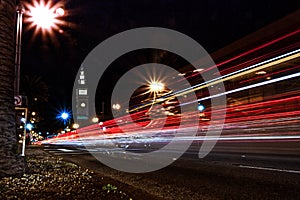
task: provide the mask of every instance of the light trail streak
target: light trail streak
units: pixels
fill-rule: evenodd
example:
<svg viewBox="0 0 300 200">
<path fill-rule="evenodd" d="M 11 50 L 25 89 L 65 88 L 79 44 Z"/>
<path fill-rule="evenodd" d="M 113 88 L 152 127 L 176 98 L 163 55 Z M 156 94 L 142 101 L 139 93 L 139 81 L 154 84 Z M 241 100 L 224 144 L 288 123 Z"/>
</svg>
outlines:
<svg viewBox="0 0 300 200">
<path fill-rule="evenodd" d="M 300 72 L 293 74 L 278 78 L 262 82 L 251 85 L 246 86 L 241 88 L 239 88 L 222 93 L 199 99 L 198 100 L 199 102 L 202 101 L 209 99 L 215 98 L 221 96 L 238 92 L 245 90 L 250 89 L 257 87 L 262 86 L 273 83 L 298 77 L 300 76 Z M 186 105 L 194 102 L 190 102 L 185 104 L 183 105 Z"/>
<path fill-rule="evenodd" d="M 205 115 L 206 121 L 199 116 L 199 114 L 181 113 L 178 118 L 167 117 L 167 119 L 158 118 L 166 121 L 165 126 L 160 130 L 156 130 L 155 127 L 146 127 L 151 120 L 147 114 L 146 110 L 140 111 L 105 122 L 101 125 L 96 124 L 91 126 L 80 128 L 80 135 L 76 132 L 64 134 L 48 140 L 43 144 L 65 144 L 77 146 L 81 146 L 86 143 L 91 146 L 101 144 L 104 148 L 116 148 L 116 144 L 139 144 L 161 142 L 169 142 L 172 140 L 184 141 L 185 140 L 204 141 L 206 140 L 230 142 L 234 141 L 241 142 L 251 142 L 256 141 L 261 142 L 300 141 L 300 117 L 300 111 L 298 108 L 300 101 L 300 91 L 291 91 L 258 100 L 263 102 L 253 103 L 249 104 L 250 101 L 241 102 L 242 105 L 226 108 L 220 106 L 214 111 L 217 113 L 226 110 L 226 120 L 221 137 L 216 137 L 206 134 L 211 122 L 210 116 L 212 112 L 209 106 L 205 109 Z M 240 68 L 244 64 L 251 65 L 244 68 L 182 90 L 176 91 L 172 94 L 167 94 L 157 99 L 155 103 L 159 103 L 193 92 L 245 75 L 271 67 L 276 67 L 282 64 L 300 57 L 300 48 L 296 50 L 277 56 L 261 62 L 252 64 L 265 56 L 256 57 L 256 59 L 236 65 Z M 299 77 L 300 72 L 295 73 L 253 84 L 237 88 L 220 93 L 202 97 L 197 100 L 202 102 L 210 99 L 243 91 Z M 191 125 L 190 121 L 199 117 L 199 128 L 197 136 L 187 136 L 188 134 L 179 135 L 176 131 L 178 128 L 178 122 L 184 121 L 184 130 L 187 134 Z M 299 63 L 298 66 L 289 67 L 272 73 L 271 75 L 280 75 L 299 68 Z M 217 65 L 218 66 L 228 63 L 250 53 L 250 51 L 242 54 Z M 216 131 L 221 129 L 220 123 L 216 117 L 212 131 Z M 153 104 L 152 100 L 151 103 L 142 105 L 129 111 L 135 111 Z M 139 124 L 141 129 L 127 122 L 127 118 L 131 118 L 133 122 Z M 283 47 L 278 51 L 273 51 L 267 55 L 269 56 L 283 52 Z M 281 38 L 282 39 L 300 32 L 300 29 Z M 179 106 L 187 105 L 195 102 L 190 101 Z M 124 127 L 129 131 L 125 133 L 121 132 Z M 255 78 L 239 82 L 240 83 L 257 79 Z M 116 123 L 116 120 L 121 120 L 122 123 Z M 261 48 L 269 45 L 263 44 Z M 272 100 L 265 101 L 267 98 Z M 253 48 L 252 52 L 256 51 Z"/>
<path fill-rule="evenodd" d="M 285 72 L 293 70 L 300 68 L 300 66 L 296 66 L 294 67 L 282 70 L 272 73 L 267 74 L 261 77 L 254 77 L 254 78 L 242 81 L 239 83 L 244 83 L 252 81 L 259 79 L 269 77 L 267 76 L 271 76 Z"/>
<path fill-rule="evenodd" d="M 237 106 L 236 109 L 246 111 L 250 109 L 251 113 L 246 113 L 245 118 L 239 111 L 236 115 L 233 109 L 229 109 L 223 134 L 227 135 L 228 130 L 230 134 L 234 134 L 233 137 L 240 137 L 241 134 L 246 137 L 248 131 L 255 131 L 255 133 L 252 137 L 259 137 L 256 135 L 262 135 L 258 132 L 264 132 L 265 136 L 280 134 L 294 135 L 300 131 L 299 120 L 300 111 L 292 111 L 299 102 L 300 96 L 294 96 L 281 99 L 277 99 L 266 102 L 261 102 L 248 105 Z M 114 140 L 125 137 L 132 140 L 132 137 L 148 137 L 158 134 L 162 137 L 165 137 L 171 134 L 176 134 L 176 127 L 166 123 L 166 130 L 156 131 L 148 128 L 141 130 L 133 129 L 128 133 L 122 133 L 121 129 L 112 121 L 105 122 L 104 125 L 111 125 L 108 129 L 112 133 L 107 134 L 103 131 L 101 131 L 99 125 L 93 125 L 88 127 L 84 127 L 79 131 L 83 133 L 79 137 L 85 140 L 105 140 L 109 139 Z M 76 144 L 79 138 L 78 133 L 74 132 L 70 134 L 68 133 L 61 135 L 57 138 L 47 141 L 50 142 L 59 144 L 68 143 Z M 274 107 L 274 105 L 282 105 L 281 107 L 277 107 L 281 112 L 275 111 L 275 113 L 263 113 L 259 115 L 260 110 L 267 106 Z M 182 119 L 188 121 L 200 116 L 191 115 L 185 113 Z M 201 123 L 201 129 L 207 129 L 209 122 Z M 129 124 L 124 123 L 124 126 L 131 126 Z M 280 128 L 284 132 L 277 132 Z M 295 95 L 299 93 L 287 93 Z M 239 134 L 234 133 L 239 132 Z M 290 131 L 286 130 L 290 129 Z"/>
<path fill-rule="evenodd" d="M 252 73 L 269 67 L 283 63 L 294 59 L 300 57 L 300 49 L 298 49 L 293 51 L 267 60 L 250 66 L 240 70 L 231 73 L 205 82 L 186 89 L 175 92 L 173 94 L 162 97 L 154 102 L 148 103 L 138 107 L 130 110 L 131 111 L 135 111 L 139 109 L 144 108 L 153 104 L 154 103 L 159 103 L 163 101 L 172 99 L 175 97 L 181 96 L 192 92 L 218 84 L 231 79 L 237 78 L 237 77 Z M 206 99 L 210 99 L 214 96 L 214 97 L 221 96 L 221 94 L 216 94 L 218 95 L 213 95 L 205 98 Z M 273 81 L 278 79 L 272 79 L 274 80 L 270 80 L 268 81 Z M 222 93 L 222 95 L 226 95 L 227 93 Z M 186 103 L 186 105 L 190 103 L 194 102 L 192 102 Z M 248 89 L 253 88 L 252 86 Z M 232 92 L 228 93 L 229 94 L 234 92 Z"/>
<path fill-rule="evenodd" d="M 294 101 L 295 102 L 300 100 L 300 93 L 298 92 L 289 92 L 291 93 L 287 93 L 287 95 L 295 95 L 291 97 L 287 97 L 283 98 L 282 96 L 284 95 L 276 96 L 275 97 L 274 96 L 275 100 L 270 100 L 266 102 L 261 102 L 244 105 L 240 105 L 235 107 L 235 109 L 237 109 L 241 111 L 252 109 L 257 109 L 261 107 L 271 106 L 273 105 L 280 104 L 284 104 L 290 101 Z M 233 108 L 227 108 L 228 111 L 232 111 Z M 280 98 L 278 99 L 275 98 Z"/>
<path fill-rule="evenodd" d="M 126 136 L 119 134 L 121 135 L 112 137 L 103 135 L 95 137 L 88 139 L 87 137 L 84 141 L 90 145 L 100 143 L 106 144 L 109 146 L 114 146 L 119 143 L 142 143 L 169 142 L 174 140 L 179 141 L 186 141 L 190 140 L 197 141 L 216 141 L 214 140 L 223 141 L 259 141 L 274 140 L 278 141 L 283 140 L 300 140 L 300 135 L 268 135 L 244 136 L 230 135 L 218 137 L 210 136 L 192 136 L 184 137 L 186 136 L 179 137 L 173 138 L 175 137 L 148 137 L 141 135 L 133 139 L 130 134 Z M 77 140 L 69 140 L 65 138 L 61 138 L 61 140 L 52 141 L 50 140 L 46 140 L 41 143 L 46 144 L 65 144 L 77 146 L 77 145 L 82 146 L 82 144 Z"/>
<path fill-rule="evenodd" d="M 297 50 L 284 54 L 268 60 L 250 66 L 240 70 L 231 73 L 203 83 L 197 85 L 192 87 L 193 89 L 188 88 L 184 90 L 179 91 L 173 95 L 177 96 L 186 94 L 189 92 L 193 92 L 197 90 L 202 89 L 206 87 L 212 86 L 221 82 L 232 79 L 257 71 L 264 69 L 271 66 L 283 63 L 296 58 L 300 56 L 300 49 L 297 49 Z M 189 90 L 188 91 L 188 92 L 185 91 Z M 179 93 L 178 94 L 178 95 L 175 94 Z"/>
<path fill-rule="evenodd" d="M 244 140 L 276 140 L 295 139 L 300 139 L 300 135 L 283 135 L 281 136 L 238 136 L 240 137 L 234 136 L 223 136 L 219 137 L 209 136 L 200 136 L 188 137 L 184 137 L 176 138 L 177 141 L 183 140 L 183 141 L 187 140 L 202 141 L 214 141 L 216 140 L 221 141 L 225 141 Z M 170 140 L 174 140 L 174 138 L 169 138 L 169 141 Z M 164 138 L 162 139 L 167 140 L 168 138 Z M 158 140 L 161 138 L 157 138 Z M 154 137 L 153 139 L 155 139 Z"/>
<path fill-rule="evenodd" d="M 216 66 L 213 66 L 205 70 L 206 71 L 207 71 L 215 67 L 218 67 L 228 63 L 244 56 L 254 52 L 258 50 L 262 49 L 275 43 L 280 41 L 297 34 L 300 33 L 300 32 L 299 28 L 298 30 L 292 32 L 276 39 L 267 43 L 264 44 L 260 46 L 243 53 L 232 58 L 217 64 Z"/>
<path fill-rule="evenodd" d="M 258 62 L 261 60 L 275 56 L 279 54 L 279 55 L 285 52 L 287 52 L 291 50 L 291 49 L 295 49 L 299 48 L 300 44 L 300 42 L 296 42 L 298 43 L 293 44 L 276 51 L 272 50 L 272 52 L 264 54 L 264 55 L 257 57 L 254 58 L 254 59 L 246 61 L 242 63 L 235 65 L 235 66 L 224 69 L 221 72 L 220 70 L 220 74 L 224 74 L 231 73 L 234 71 L 236 71 L 241 67 L 248 65 L 252 65 L 253 63 Z"/>
<path fill-rule="evenodd" d="M 284 131 L 284 135 L 285 134 L 292 135 L 300 131 L 300 125 L 289 126 L 289 123 L 295 122 L 299 123 L 299 118 L 295 117 L 300 115 L 300 111 L 288 111 L 290 112 L 285 112 L 257 115 L 244 117 L 238 116 L 234 119 L 227 119 L 224 129 L 224 131 L 230 131 L 230 134 L 234 134 L 232 138 L 240 138 L 238 140 L 247 139 L 249 138 L 242 137 L 241 139 L 239 135 L 235 134 L 236 130 L 244 136 L 248 134 L 242 134 L 245 132 L 253 130 L 255 131 L 255 135 L 248 136 L 258 140 L 269 139 L 265 137 L 264 138 L 260 137 L 258 139 L 259 132 L 263 132 L 271 130 L 271 129 L 276 131 L 280 128 L 293 128 L 294 132 L 290 132 Z M 118 141 L 118 138 L 122 138 L 126 137 L 129 141 L 134 139 L 131 137 L 148 137 L 156 134 L 151 129 L 137 130 L 132 129 L 129 133 L 115 132 L 112 134 L 106 134 L 103 132 L 99 131 L 99 127 L 95 126 L 91 126 L 93 127 L 85 128 L 84 135 L 81 135 L 81 138 L 88 141 L 93 140 L 105 140 L 109 139 Z M 76 144 L 79 138 L 64 134 L 58 138 L 52 139 L 52 143 L 56 143 L 60 144 L 65 143 L 69 143 Z M 171 126 L 168 131 L 156 131 L 157 135 L 158 133 L 163 138 L 171 134 L 176 134 L 176 127 Z M 281 100 L 274 100 L 278 103 L 285 103 L 292 99 L 296 101 L 299 100 L 295 97 L 291 98 L 286 98 L 285 101 Z M 276 132 L 272 131 L 271 133 L 265 133 L 270 140 L 275 137 L 267 135 L 282 134 L 283 132 Z M 285 139 L 295 139 L 295 137 L 289 137 L 281 136 L 278 138 Z M 228 138 L 222 139 L 225 136 L 222 136 L 220 140 L 228 140 Z M 276 127 L 269 128 L 266 126 L 271 126 L 271 125 Z M 208 125 L 204 126 L 200 126 L 205 129 Z M 255 130 L 251 127 L 258 126 Z M 280 124 L 280 123 L 285 126 L 276 126 Z M 237 125 L 231 123 L 233 122 L 237 122 Z M 260 102 L 257 104 L 263 106 Z M 196 139 L 201 139 L 201 137 L 197 137 Z M 300 136 L 296 134 L 296 138 Z M 194 116 L 188 116 L 192 118 Z M 296 116 L 294 117 L 288 117 L 290 116 Z M 111 129 L 114 129 L 113 125 Z M 242 125 L 243 127 L 241 131 L 241 129 Z M 256 107 L 257 110 L 259 107 Z M 226 134 L 225 132 L 222 134 Z M 126 124 L 123 125 L 127 126 Z"/>
</svg>

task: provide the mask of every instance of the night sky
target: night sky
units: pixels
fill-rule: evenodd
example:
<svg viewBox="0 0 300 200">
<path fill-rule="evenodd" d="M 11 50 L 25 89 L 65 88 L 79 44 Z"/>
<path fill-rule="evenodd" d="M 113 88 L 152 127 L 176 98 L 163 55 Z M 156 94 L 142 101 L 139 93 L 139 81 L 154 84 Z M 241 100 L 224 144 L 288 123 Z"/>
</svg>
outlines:
<svg viewBox="0 0 300 200">
<path fill-rule="evenodd" d="M 48 105 L 48 118 L 54 123 L 57 109 L 62 108 L 67 108 L 71 109 L 71 98 L 73 83 L 77 72 L 84 59 L 92 49 L 104 40 L 122 31 L 134 28 L 151 26 L 169 28 L 179 31 L 191 37 L 201 44 L 210 54 L 242 37 L 247 35 L 284 16 L 300 8 L 300 1 L 277 1 L 269 0 L 263 1 L 251 0 L 253 1 L 235 0 L 191 0 L 187 1 L 181 0 L 69 0 L 65 2 L 65 8 L 68 15 L 64 19 L 68 22 L 67 25 L 62 27 L 63 33 L 55 33 L 56 41 L 42 39 L 40 35 L 33 37 L 33 30 L 27 30 L 25 23 L 22 44 L 21 75 L 40 75 L 49 87 L 50 97 Z"/>
</svg>

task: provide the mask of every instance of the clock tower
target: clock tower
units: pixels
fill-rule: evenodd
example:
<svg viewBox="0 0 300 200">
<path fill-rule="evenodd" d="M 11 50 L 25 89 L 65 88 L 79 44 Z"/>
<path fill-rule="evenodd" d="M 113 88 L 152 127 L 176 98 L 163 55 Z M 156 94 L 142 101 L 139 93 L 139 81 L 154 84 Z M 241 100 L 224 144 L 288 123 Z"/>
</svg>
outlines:
<svg viewBox="0 0 300 200">
<path fill-rule="evenodd" d="M 80 123 L 81 121 L 84 125 L 84 122 L 87 122 L 89 118 L 89 109 L 88 100 L 89 100 L 87 83 L 83 67 L 81 67 L 78 82 L 78 87 L 76 90 L 76 118 L 77 118 L 76 120 Z"/>
</svg>

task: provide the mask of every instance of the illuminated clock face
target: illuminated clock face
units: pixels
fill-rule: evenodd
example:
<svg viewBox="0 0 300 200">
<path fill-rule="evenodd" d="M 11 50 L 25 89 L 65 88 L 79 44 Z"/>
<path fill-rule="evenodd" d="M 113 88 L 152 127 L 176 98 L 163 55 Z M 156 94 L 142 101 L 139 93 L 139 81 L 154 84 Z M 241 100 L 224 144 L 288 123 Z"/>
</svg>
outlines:
<svg viewBox="0 0 300 200">
<path fill-rule="evenodd" d="M 77 94 L 82 95 L 87 95 L 87 89 L 79 89 L 79 93 Z"/>
<path fill-rule="evenodd" d="M 85 108 L 86 107 L 86 103 L 82 102 L 80 105 L 80 107 Z"/>
</svg>

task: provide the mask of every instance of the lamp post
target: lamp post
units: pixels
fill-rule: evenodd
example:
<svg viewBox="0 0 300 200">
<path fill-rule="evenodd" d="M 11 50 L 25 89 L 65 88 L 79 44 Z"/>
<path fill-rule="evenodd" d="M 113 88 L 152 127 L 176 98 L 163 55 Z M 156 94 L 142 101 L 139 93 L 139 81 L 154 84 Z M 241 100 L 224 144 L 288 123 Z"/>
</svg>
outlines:
<svg viewBox="0 0 300 200">
<path fill-rule="evenodd" d="M 41 25 L 34 21 L 46 18 L 42 16 L 37 16 L 33 17 L 33 11 L 39 11 L 43 10 L 45 12 L 48 8 L 48 15 L 51 11 L 53 19 L 57 18 L 55 17 L 60 17 L 65 14 L 64 10 L 57 5 L 50 9 L 51 2 L 47 4 L 46 4 L 42 1 L 39 5 L 37 1 L 34 2 L 34 6 L 32 6 L 28 4 L 23 4 L 21 0 L 16 8 L 17 17 L 16 32 L 16 36 L 15 40 L 16 44 L 15 51 L 15 61 L 14 84 L 14 94 L 15 96 L 19 95 L 20 91 L 20 75 L 21 55 L 22 35 L 23 15 L 25 12 L 25 5 L 27 9 L 28 7 L 29 14 L 32 24 L 38 26 L 39 24 L 43 31 L 44 29 L 50 31 L 53 26 L 57 24 L 62 24 L 62 22 L 61 21 L 53 20 L 48 20 L 50 21 L 52 25 L 48 27 L 50 29 L 47 29 Z M 30 124 L 26 124 L 27 118 L 27 108 L 17 107 L 16 106 L 16 110 L 25 110 L 24 132 L 23 139 L 22 152 L 21 156 L 25 156 L 25 148 L 26 132 L 26 128 L 30 128 Z M 43 12 L 34 12 L 36 13 L 43 14 Z"/>
<path fill-rule="evenodd" d="M 23 4 L 19 3 L 17 6 L 16 10 L 17 14 L 17 25 L 16 36 L 16 40 L 15 59 L 15 76 L 14 89 L 15 95 L 17 95 L 19 94 L 20 76 L 20 70 L 21 52 L 21 44 L 22 34 L 23 14 L 25 11 Z"/>
<path fill-rule="evenodd" d="M 30 22 L 32 27 L 34 26 L 38 29 L 42 29 L 43 32 L 47 31 L 51 32 L 51 28 L 52 29 L 58 28 L 57 24 L 61 24 L 64 23 L 60 20 L 57 20 L 58 17 L 62 17 L 65 13 L 64 9 L 56 5 L 52 7 L 50 3 L 45 4 L 43 1 L 39 3 L 35 0 L 34 6 L 27 4 L 25 5 L 29 12 L 28 15 L 31 17 L 26 21 Z M 23 15 L 26 11 L 24 5 L 21 0 L 17 6 L 16 10 L 17 14 L 17 21 L 16 38 L 15 61 L 15 73 L 14 90 L 14 94 L 19 96 L 20 80 L 20 71 L 21 57 L 22 31 L 23 19 Z"/>
</svg>

